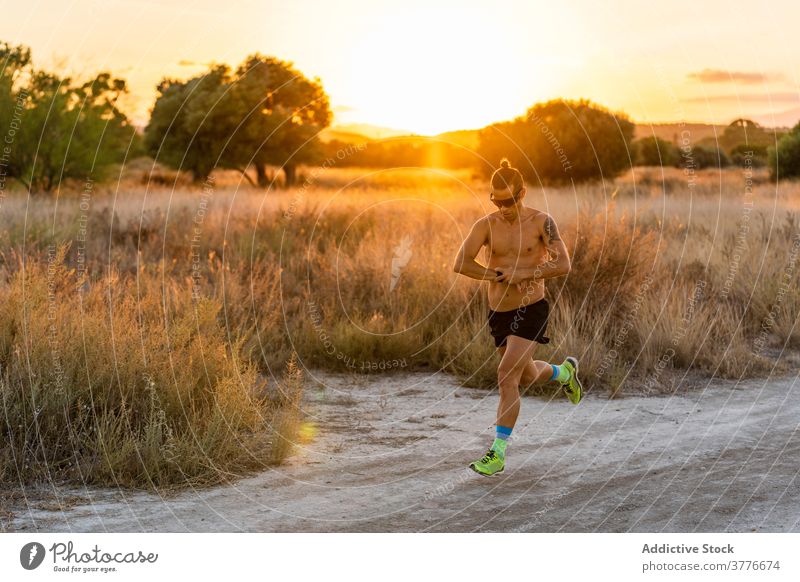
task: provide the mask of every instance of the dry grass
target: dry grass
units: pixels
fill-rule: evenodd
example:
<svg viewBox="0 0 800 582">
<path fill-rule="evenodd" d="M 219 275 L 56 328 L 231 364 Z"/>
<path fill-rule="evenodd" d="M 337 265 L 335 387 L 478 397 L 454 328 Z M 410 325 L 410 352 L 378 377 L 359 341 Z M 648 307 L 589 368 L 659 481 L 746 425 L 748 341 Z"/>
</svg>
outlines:
<svg viewBox="0 0 800 582">
<path fill-rule="evenodd" d="M 0 481 L 62 481 L 161 489 L 177 486 L 213 484 L 283 460 L 289 447 L 276 441 L 296 434 L 298 394 L 302 392 L 302 379 L 291 365 L 283 381 L 256 395 L 257 368 L 241 356 L 240 341 L 228 342 L 220 321 L 221 304 L 211 297 L 192 301 L 190 289 L 142 271 L 135 279 L 112 272 L 87 284 L 65 264 L 66 245 L 52 250 L 43 260 L 6 261 L 5 268 L 13 267 L 0 290 L 0 301 L 4 306 L 0 320 L 0 345 L 3 447 L 0 451 Z M 268 393 L 287 390 L 292 395 L 286 402 L 269 400 Z"/>
<path fill-rule="evenodd" d="M 497 355 L 486 327 L 485 287 L 451 272 L 452 257 L 474 220 L 492 210 L 482 182 L 465 173 L 418 171 L 307 170 L 297 189 L 261 191 L 244 186 L 236 175 L 223 175 L 209 189 L 143 187 L 139 175 L 99 187 L 82 200 L 80 189 L 30 204 L 23 196 L 8 196 L 0 208 L 5 229 L 0 234 L 3 313 L 0 340 L 6 439 L 2 463 L 5 479 L 62 472 L 84 480 L 144 485 L 225 478 L 286 455 L 299 421 L 300 370 L 309 366 L 368 373 L 399 369 L 446 370 L 472 386 L 494 386 Z M 772 185 L 759 173 L 749 193 L 741 170 L 699 173 L 690 183 L 682 171 L 644 168 L 608 184 L 559 189 L 531 189 L 527 203 L 555 215 L 574 258 L 570 277 L 548 282 L 553 311 L 549 345 L 541 347 L 539 358 L 559 361 L 570 352 L 579 356 L 588 386 L 616 396 L 628 391 L 651 392 L 672 389 L 675 377 L 690 371 L 734 379 L 768 372 L 783 349 L 800 346 L 796 322 L 800 311 L 797 209 L 800 185 Z M 276 387 L 287 366 L 284 398 L 256 398 L 259 373 Z M 48 259 L 49 247 L 71 243 L 64 256 Z M 391 266 L 406 244 L 408 264 Z M 79 295 L 76 278 L 84 271 L 87 278 Z M 56 377 L 55 353 L 65 371 Z M 47 286 L 56 280 L 55 296 Z"/>
</svg>

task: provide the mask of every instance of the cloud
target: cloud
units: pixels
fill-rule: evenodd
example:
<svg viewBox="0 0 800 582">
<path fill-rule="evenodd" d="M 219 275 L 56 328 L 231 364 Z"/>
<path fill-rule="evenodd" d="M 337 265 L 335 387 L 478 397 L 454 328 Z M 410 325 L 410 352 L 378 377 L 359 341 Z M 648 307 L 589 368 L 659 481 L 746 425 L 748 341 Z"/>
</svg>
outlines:
<svg viewBox="0 0 800 582">
<path fill-rule="evenodd" d="M 787 93 L 739 94 L 730 94 L 702 96 L 687 98 L 683 99 L 684 102 L 695 103 L 718 102 L 736 102 L 759 103 L 774 103 L 778 102 L 785 103 L 800 103 L 800 94 L 796 93 L 786 92 Z"/>
<path fill-rule="evenodd" d="M 714 69 L 705 69 L 701 71 L 689 73 L 687 77 L 692 80 L 707 83 L 727 83 L 756 84 L 769 81 L 783 79 L 783 75 L 770 73 L 749 72 L 737 71 L 729 71 Z"/>
</svg>

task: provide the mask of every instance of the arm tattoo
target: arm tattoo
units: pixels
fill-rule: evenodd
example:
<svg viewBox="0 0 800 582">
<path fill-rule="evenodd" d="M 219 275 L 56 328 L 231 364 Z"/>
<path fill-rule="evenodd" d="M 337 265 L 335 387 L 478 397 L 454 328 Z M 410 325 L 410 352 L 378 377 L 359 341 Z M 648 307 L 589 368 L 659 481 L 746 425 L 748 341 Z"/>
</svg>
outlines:
<svg viewBox="0 0 800 582">
<path fill-rule="evenodd" d="M 548 242 L 560 240 L 559 233 L 555 223 L 551 216 L 547 215 L 545 219 L 544 226 L 544 231 L 547 236 L 549 240 Z"/>
</svg>

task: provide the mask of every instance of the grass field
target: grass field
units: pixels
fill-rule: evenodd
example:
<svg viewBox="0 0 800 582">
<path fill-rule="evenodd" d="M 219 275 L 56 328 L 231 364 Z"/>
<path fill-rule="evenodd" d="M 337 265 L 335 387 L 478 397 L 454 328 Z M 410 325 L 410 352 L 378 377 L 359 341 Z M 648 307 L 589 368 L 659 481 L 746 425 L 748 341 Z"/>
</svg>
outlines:
<svg viewBox="0 0 800 582">
<path fill-rule="evenodd" d="M 465 173 L 418 170 L 305 169 L 296 189 L 255 190 L 227 173 L 200 187 L 146 184 L 141 175 L 148 165 L 139 163 L 112 184 L 76 184 L 51 199 L 11 193 L 1 201 L 0 266 L 0 359 L 4 417 L 0 480 L 66 479 L 141 487 L 216 481 L 283 459 L 302 422 L 298 409 L 304 368 L 376 373 L 402 369 L 445 370 L 468 385 L 489 388 L 495 384 L 498 359 L 486 326 L 486 287 L 451 272 L 453 257 L 473 221 L 492 210 L 485 181 Z M 765 174 L 737 169 L 688 175 L 677 169 L 640 168 L 612 183 L 553 189 L 529 185 L 527 204 L 552 213 L 572 254 L 573 270 L 567 278 L 547 281 L 553 312 L 548 344 L 536 357 L 560 362 L 566 354 L 576 354 L 592 393 L 670 392 L 685 374 L 734 378 L 763 375 L 789 366 L 800 343 L 798 273 L 800 184 L 769 184 Z"/>
</svg>

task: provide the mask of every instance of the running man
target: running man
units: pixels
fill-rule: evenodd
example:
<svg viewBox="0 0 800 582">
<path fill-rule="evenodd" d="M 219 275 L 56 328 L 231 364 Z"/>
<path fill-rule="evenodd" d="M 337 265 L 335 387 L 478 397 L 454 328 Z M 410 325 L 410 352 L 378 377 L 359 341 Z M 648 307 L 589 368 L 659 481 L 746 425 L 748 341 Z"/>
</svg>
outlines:
<svg viewBox="0 0 800 582">
<path fill-rule="evenodd" d="M 571 268 L 568 252 L 550 214 L 522 205 L 526 190 L 522 174 L 504 158 L 500 168 L 492 174 L 490 199 L 499 210 L 478 220 L 463 243 L 454 263 L 454 271 L 477 280 L 488 280 L 489 326 L 501 359 L 498 369 L 499 402 L 496 424 L 496 437 L 489 451 L 480 459 L 468 465 L 477 472 L 487 476 L 504 471 L 507 443 L 520 411 L 519 386 L 555 381 L 560 383 L 570 401 L 578 405 L 582 396 L 582 387 L 578 377 L 578 360 L 570 355 L 560 366 L 533 359 L 536 343 L 549 344 L 549 338 L 545 337 L 549 308 L 545 295 L 544 279 L 566 275 Z M 487 268 L 476 262 L 475 257 L 485 244 Z"/>
</svg>

